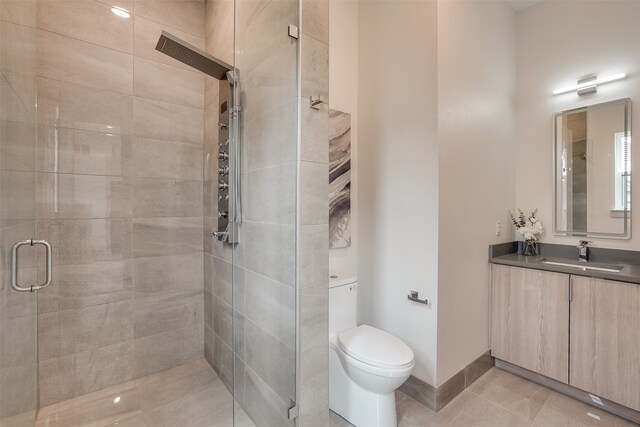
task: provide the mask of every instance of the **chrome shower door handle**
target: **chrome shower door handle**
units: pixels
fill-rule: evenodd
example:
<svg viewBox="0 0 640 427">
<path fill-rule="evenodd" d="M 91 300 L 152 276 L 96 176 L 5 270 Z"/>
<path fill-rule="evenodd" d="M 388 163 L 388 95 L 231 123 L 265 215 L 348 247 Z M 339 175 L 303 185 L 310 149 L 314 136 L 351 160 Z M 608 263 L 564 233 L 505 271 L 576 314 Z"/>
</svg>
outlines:
<svg viewBox="0 0 640 427">
<path fill-rule="evenodd" d="M 47 241 L 30 239 L 28 240 L 24 240 L 16 243 L 12 246 L 11 255 L 11 287 L 18 292 L 33 292 L 45 288 L 51 284 L 52 278 L 52 247 Z M 46 252 L 46 272 L 45 283 L 38 285 L 33 285 L 29 287 L 23 287 L 18 285 L 18 262 L 19 258 L 18 251 L 20 247 L 26 245 L 31 245 L 29 246 L 41 245 L 45 246 Z"/>
<path fill-rule="evenodd" d="M 41 245 L 45 246 L 46 252 L 46 265 L 45 282 L 42 284 L 31 287 L 31 291 L 35 291 L 46 288 L 51 284 L 52 280 L 52 247 L 50 243 L 45 240 L 32 240 L 32 245 Z"/>
</svg>

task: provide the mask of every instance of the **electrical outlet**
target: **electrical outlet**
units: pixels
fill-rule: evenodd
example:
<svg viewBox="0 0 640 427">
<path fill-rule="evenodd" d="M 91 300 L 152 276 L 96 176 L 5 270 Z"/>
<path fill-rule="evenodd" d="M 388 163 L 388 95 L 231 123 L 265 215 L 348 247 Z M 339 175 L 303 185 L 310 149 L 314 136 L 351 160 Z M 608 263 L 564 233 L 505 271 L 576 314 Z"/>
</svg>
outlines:
<svg viewBox="0 0 640 427">
<path fill-rule="evenodd" d="M 495 234 L 496 236 L 500 236 L 501 234 L 501 223 L 500 221 L 496 221 L 495 226 Z"/>
</svg>

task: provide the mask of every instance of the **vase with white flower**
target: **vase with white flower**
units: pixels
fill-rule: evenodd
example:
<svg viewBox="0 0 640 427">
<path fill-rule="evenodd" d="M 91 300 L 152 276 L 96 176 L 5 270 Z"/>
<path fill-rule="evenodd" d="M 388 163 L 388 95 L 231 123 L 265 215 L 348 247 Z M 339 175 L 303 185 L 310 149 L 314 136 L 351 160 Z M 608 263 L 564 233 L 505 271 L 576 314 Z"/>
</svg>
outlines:
<svg viewBox="0 0 640 427">
<path fill-rule="evenodd" d="M 542 234 L 543 228 L 541 223 L 536 216 L 537 212 L 537 209 L 532 212 L 529 216 L 525 215 L 523 211 L 517 208 L 518 214 L 516 218 L 509 210 L 509 215 L 512 223 L 516 227 L 516 231 L 524 238 L 522 254 L 528 256 L 533 256 L 538 255 L 539 251 L 538 243 L 539 237 Z"/>
</svg>

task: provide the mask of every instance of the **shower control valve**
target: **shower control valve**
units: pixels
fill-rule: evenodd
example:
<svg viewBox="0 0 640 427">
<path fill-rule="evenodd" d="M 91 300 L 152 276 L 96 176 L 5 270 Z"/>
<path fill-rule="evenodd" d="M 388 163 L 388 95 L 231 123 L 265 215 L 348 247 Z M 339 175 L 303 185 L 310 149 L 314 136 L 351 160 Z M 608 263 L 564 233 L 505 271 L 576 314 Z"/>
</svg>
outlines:
<svg viewBox="0 0 640 427">
<path fill-rule="evenodd" d="M 229 167 L 228 166 L 224 166 L 219 168 L 218 169 L 218 175 L 220 176 L 224 176 L 228 175 L 229 171 Z"/>
<path fill-rule="evenodd" d="M 221 182 L 219 183 L 218 184 L 218 189 L 220 190 L 224 190 L 228 189 L 229 185 L 227 183 Z"/>
<path fill-rule="evenodd" d="M 228 212 L 226 211 L 219 211 L 218 213 L 218 217 L 221 218 L 227 218 L 228 216 Z"/>
<path fill-rule="evenodd" d="M 228 130 L 229 128 L 229 123 L 219 122 L 218 125 L 219 129 L 224 130 Z"/>
<path fill-rule="evenodd" d="M 218 160 L 228 160 L 230 155 L 222 151 L 218 153 Z"/>
</svg>

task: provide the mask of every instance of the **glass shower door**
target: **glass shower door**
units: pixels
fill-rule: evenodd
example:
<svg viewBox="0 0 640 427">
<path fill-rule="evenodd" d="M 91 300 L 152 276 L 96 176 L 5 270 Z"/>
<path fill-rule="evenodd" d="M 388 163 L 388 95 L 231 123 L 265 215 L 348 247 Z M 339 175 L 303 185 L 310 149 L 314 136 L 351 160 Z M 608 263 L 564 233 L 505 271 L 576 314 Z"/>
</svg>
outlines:
<svg viewBox="0 0 640 427">
<path fill-rule="evenodd" d="M 234 395 L 235 399 L 234 425 L 250 425 L 275 427 L 295 425 L 297 392 L 296 387 L 297 342 L 296 325 L 296 235 L 298 108 L 298 41 L 289 35 L 298 25 L 298 0 L 273 0 L 266 2 L 235 0 L 235 67 L 239 79 L 235 88 L 239 139 L 236 150 L 240 174 L 235 215 L 238 222 L 238 243 L 233 248 Z"/>
<path fill-rule="evenodd" d="M 36 232 L 36 95 L 35 58 L 36 50 L 35 15 L 35 1 L 1 1 L 0 6 L 0 275 L 0 426 L 33 425 L 35 421 L 37 398 L 37 315 L 36 294 L 30 291 L 19 292 L 11 287 L 11 249 L 16 242 L 34 239 Z M 29 243 L 19 249 L 19 257 L 16 261 L 16 285 L 25 287 L 35 284 L 38 278 L 36 248 Z"/>
</svg>

